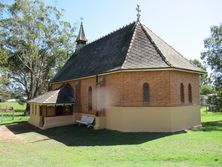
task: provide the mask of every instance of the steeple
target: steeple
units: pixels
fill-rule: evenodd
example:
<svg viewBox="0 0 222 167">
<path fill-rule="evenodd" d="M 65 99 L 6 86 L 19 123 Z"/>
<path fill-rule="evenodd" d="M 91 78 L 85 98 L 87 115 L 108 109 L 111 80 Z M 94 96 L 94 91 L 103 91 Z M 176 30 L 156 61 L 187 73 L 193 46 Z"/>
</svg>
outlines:
<svg viewBox="0 0 222 167">
<path fill-rule="evenodd" d="M 86 39 L 84 30 L 83 25 L 82 19 L 81 18 L 81 23 L 78 36 L 77 35 L 76 43 L 77 41 L 76 50 L 77 50 L 81 48 L 87 43 L 87 39 Z"/>
</svg>

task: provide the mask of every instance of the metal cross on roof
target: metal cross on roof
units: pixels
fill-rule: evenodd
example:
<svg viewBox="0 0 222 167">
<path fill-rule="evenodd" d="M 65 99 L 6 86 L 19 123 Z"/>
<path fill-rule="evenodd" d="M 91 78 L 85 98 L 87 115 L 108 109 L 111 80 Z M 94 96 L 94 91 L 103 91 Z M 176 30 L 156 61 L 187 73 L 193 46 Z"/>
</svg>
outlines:
<svg viewBox="0 0 222 167">
<path fill-rule="evenodd" d="M 137 13 L 137 20 L 139 23 L 141 15 L 141 10 L 139 5 L 137 3 L 137 9 L 136 7 Z"/>
<path fill-rule="evenodd" d="M 82 16 L 80 19 L 82 23 L 83 21 L 84 20 Z"/>
</svg>

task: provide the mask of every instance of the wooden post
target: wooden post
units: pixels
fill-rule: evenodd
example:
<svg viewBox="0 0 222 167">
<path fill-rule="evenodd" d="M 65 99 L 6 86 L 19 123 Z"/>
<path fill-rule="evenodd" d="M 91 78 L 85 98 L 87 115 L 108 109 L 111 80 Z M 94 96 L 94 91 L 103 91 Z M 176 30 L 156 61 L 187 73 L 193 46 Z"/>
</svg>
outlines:
<svg viewBox="0 0 222 167">
<path fill-rule="evenodd" d="M 12 120 L 14 120 L 14 117 L 15 111 L 16 110 L 12 109 L 12 113 L 13 111 L 12 116 Z"/>
<path fill-rule="evenodd" d="M 49 116 L 48 115 L 47 111 L 48 109 L 48 105 L 46 105 L 46 113 L 45 117 Z"/>
</svg>

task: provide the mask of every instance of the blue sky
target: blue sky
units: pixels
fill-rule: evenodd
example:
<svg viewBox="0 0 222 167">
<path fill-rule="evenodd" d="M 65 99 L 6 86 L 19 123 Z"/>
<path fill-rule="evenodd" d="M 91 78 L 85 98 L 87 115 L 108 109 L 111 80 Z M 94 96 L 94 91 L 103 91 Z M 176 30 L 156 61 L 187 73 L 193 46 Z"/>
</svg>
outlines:
<svg viewBox="0 0 222 167">
<path fill-rule="evenodd" d="M 75 25 L 79 28 L 80 18 L 84 17 L 84 26 L 86 35 L 89 41 L 93 41 L 127 24 L 136 20 L 136 4 L 140 4 L 142 12 L 141 22 L 150 28 L 154 32 L 181 53 L 188 59 L 200 59 L 200 52 L 204 50 L 203 40 L 210 35 L 210 27 L 213 25 L 219 25 L 222 21 L 222 0 L 46 0 L 46 3 L 50 5 L 54 5 L 65 10 L 64 15 L 65 19 Z"/>
</svg>

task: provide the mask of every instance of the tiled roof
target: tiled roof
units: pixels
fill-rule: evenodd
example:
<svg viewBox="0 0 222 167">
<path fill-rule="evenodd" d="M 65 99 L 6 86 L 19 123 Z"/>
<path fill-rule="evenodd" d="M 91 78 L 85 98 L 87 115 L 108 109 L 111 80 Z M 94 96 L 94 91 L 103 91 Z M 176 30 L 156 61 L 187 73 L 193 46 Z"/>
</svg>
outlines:
<svg viewBox="0 0 222 167">
<path fill-rule="evenodd" d="M 149 39 L 141 24 L 139 23 L 138 23 L 134 31 L 133 38 L 132 38 L 130 46 L 124 62 L 122 65 L 122 69 L 130 69 L 149 68 L 162 68 L 169 67 L 169 66 L 162 55 L 161 54 L 153 43 L 151 39 Z"/>
<path fill-rule="evenodd" d="M 173 67 L 178 68 L 191 70 L 196 71 L 202 71 L 203 73 L 203 70 L 198 67 L 197 66 L 193 64 L 188 60 L 184 57 L 172 47 L 163 40 L 149 29 L 144 25 L 143 26 L 144 28 L 147 33 L 153 41 L 165 58 L 167 62 L 169 62 L 170 67 Z"/>
<path fill-rule="evenodd" d="M 119 70 L 142 69 L 172 68 L 176 68 L 194 71 L 197 72 L 203 72 L 201 69 L 192 64 L 185 58 L 169 45 L 145 26 L 138 22 L 134 22 L 116 31 L 85 46 L 74 54 L 67 62 L 60 71 L 50 83 L 80 78 L 112 71 Z"/>
<path fill-rule="evenodd" d="M 73 95 L 73 91 L 71 87 L 72 86 L 67 85 L 57 90 L 55 90 L 49 91 L 44 94 L 37 97 L 29 101 L 29 103 L 47 104 L 70 104 L 75 103 L 75 101 Z"/>
</svg>

